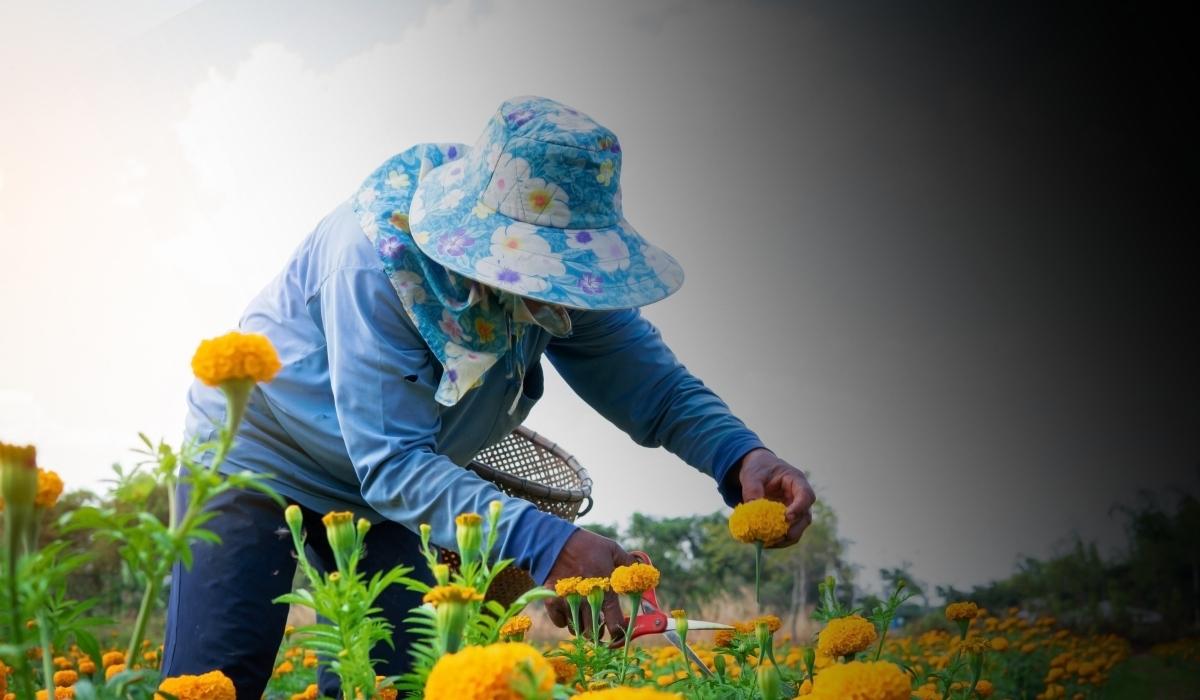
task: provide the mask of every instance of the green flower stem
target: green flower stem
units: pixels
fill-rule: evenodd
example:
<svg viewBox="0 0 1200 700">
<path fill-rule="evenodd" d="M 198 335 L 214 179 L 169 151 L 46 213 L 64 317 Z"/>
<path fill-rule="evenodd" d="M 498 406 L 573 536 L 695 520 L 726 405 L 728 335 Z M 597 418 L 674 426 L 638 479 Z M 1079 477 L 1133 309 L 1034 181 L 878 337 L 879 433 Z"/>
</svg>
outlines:
<svg viewBox="0 0 1200 700">
<path fill-rule="evenodd" d="M 580 624 L 579 605 L 580 607 L 581 597 L 573 593 L 566 595 L 566 600 L 571 614 L 572 628 L 574 634 L 576 638 L 581 638 L 582 634 Z"/>
<path fill-rule="evenodd" d="M 599 646 L 599 640 L 600 618 L 599 611 L 596 607 L 591 606 L 589 601 L 589 607 L 591 614 L 591 625 L 592 641 L 594 646 Z"/>
<path fill-rule="evenodd" d="M 42 652 L 42 669 L 44 677 L 43 682 L 48 698 L 55 698 L 54 669 L 51 647 L 52 642 L 49 625 L 45 615 L 44 611 L 39 611 L 36 616 L 36 623 L 38 627 Z"/>
<path fill-rule="evenodd" d="M 942 700 L 947 700 L 950 694 L 953 677 L 957 675 L 958 665 L 962 652 L 962 645 L 960 644 L 959 648 L 950 664 L 946 667 L 951 675 L 945 680 L 945 685 Z M 970 621 L 966 621 L 958 620 L 958 624 L 960 631 L 960 641 L 965 640 L 969 631 Z"/>
<path fill-rule="evenodd" d="M 763 545 L 762 541 L 755 541 L 755 585 L 756 603 L 759 607 L 761 613 L 761 564 Z"/>
<path fill-rule="evenodd" d="M 625 634 L 623 654 L 623 660 L 618 683 L 623 685 L 628 665 L 629 651 L 633 641 L 632 636 L 636 621 L 639 612 L 641 597 L 641 592 L 633 594 L 629 594 L 629 598 L 631 603 L 631 613 Z"/>
<path fill-rule="evenodd" d="M 132 669 L 135 657 L 135 653 L 139 650 L 151 612 L 158 594 L 158 590 L 161 584 L 161 576 L 152 576 L 146 586 L 125 657 L 127 669 Z"/>
<path fill-rule="evenodd" d="M 17 575 L 18 554 L 21 548 L 20 533 L 15 512 L 20 507 L 10 503 L 4 513 L 7 555 L 6 560 L 11 632 L 13 644 L 19 649 L 23 647 L 22 623 L 20 614 Z M 13 677 L 17 691 L 23 691 L 26 697 L 33 696 L 32 689 L 33 685 L 32 672 L 27 657 L 21 653 L 16 659 Z M 22 693 L 18 692 L 17 696 L 22 698 Z"/>
</svg>

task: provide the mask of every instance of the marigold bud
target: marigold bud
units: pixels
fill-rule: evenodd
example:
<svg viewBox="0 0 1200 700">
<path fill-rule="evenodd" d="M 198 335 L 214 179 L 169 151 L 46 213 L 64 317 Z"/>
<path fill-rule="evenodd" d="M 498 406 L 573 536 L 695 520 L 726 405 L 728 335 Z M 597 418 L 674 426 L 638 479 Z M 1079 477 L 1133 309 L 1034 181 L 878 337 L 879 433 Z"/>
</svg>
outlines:
<svg viewBox="0 0 1200 700">
<path fill-rule="evenodd" d="M 482 545 L 482 517 L 475 513 L 463 513 L 456 518 L 456 538 L 459 549 L 459 554 L 464 568 L 479 559 L 480 549 Z"/>
<path fill-rule="evenodd" d="M 345 570 L 357 547 L 357 534 L 352 513 L 347 511 L 328 513 L 321 519 L 325 526 L 327 540 L 334 554 L 338 569 Z"/>
<path fill-rule="evenodd" d="M 302 526 L 303 520 L 302 512 L 299 506 L 295 504 L 290 504 L 285 509 L 285 521 L 291 530 L 298 532 Z"/>
</svg>

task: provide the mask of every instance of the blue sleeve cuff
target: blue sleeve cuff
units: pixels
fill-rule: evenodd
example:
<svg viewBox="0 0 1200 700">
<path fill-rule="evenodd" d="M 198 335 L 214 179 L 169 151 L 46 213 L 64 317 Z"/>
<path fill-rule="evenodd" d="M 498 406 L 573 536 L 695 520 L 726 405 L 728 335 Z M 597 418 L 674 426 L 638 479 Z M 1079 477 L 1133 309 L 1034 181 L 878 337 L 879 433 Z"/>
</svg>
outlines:
<svg viewBox="0 0 1200 700">
<path fill-rule="evenodd" d="M 540 585 L 544 583 L 567 540 L 574 534 L 578 527 L 556 516 L 540 511 L 531 505 L 512 521 L 509 535 L 500 553 L 501 557 L 515 560 L 516 565 L 529 571 L 534 581 Z"/>
<path fill-rule="evenodd" d="M 742 502 L 742 491 L 739 478 L 740 472 L 736 467 L 744 456 L 754 449 L 765 448 L 765 446 L 755 433 L 747 430 L 728 437 L 718 449 L 714 462 L 716 467 L 713 475 L 718 484 L 718 491 L 728 506 L 735 506 Z"/>
</svg>

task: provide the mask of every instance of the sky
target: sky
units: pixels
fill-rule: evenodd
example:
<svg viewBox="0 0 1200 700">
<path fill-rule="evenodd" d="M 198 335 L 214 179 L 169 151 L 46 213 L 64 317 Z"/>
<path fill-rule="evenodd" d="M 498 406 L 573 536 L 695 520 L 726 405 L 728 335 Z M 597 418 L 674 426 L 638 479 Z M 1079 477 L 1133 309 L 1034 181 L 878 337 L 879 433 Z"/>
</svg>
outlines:
<svg viewBox="0 0 1200 700">
<path fill-rule="evenodd" d="M 688 276 L 680 293 L 644 310 L 685 364 L 726 400 L 778 455 L 805 470 L 831 506 L 868 584 L 878 569 L 909 562 L 917 579 L 963 587 L 1008 575 L 1021 555 L 1046 556 L 1077 533 L 1115 552 L 1123 538 L 1110 506 L 1149 490 L 1195 485 L 1200 454 L 1200 388 L 1196 368 L 1196 259 L 1183 244 L 1196 227 L 1194 115 L 1181 108 L 1183 24 L 1102 7 L 1076 13 L 1068 7 L 708 0 L 604 3 L 485 0 L 237 3 L 233 0 L 118 0 L 0 4 L 0 325 L 0 440 L 36 442 L 42 464 L 60 471 L 71 487 L 98 485 L 114 461 L 130 462 L 137 432 L 179 440 L 192 351 L 200 340 L 232 329 L 249 299 L 274 276 L 298 242 L 382 160 L 416 142 L 474 140 L 500 101 L 521 93 L 546 95 L 588 112 L 622 139 L 624 211 L 637 228 L 680 260 Z M 548 391 L 527 422 L 574 453 L 595 478 L 595 510 L 582 522 L 617 523 L 637 511 L 663 516 L 711 512 L 723 506 L 711 482 L 664 451 L 638 448 L 576 398 L 547 364 Z"/>
</svg>

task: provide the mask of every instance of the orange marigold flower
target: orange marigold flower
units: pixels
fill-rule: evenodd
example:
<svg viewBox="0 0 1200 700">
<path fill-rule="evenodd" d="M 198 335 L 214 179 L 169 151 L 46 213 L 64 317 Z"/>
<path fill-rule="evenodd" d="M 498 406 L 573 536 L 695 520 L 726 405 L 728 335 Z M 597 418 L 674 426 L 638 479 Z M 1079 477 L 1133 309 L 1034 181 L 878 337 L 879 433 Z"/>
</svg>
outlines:
<svg viewBox="0 0 1200 700">
<path fill-rule="evenodd" d="M 819 634 L 817 647 L 818 652 L 833 657 L 841 657 L 856 654 L 869 648 L 877 639 L 877 633 L 874 624 L 858 614 L 831 620 Z"/>
<path fill-rule="evenodd" d="M 34 503 L 36 508 L 49 509 L 56 504 L 64 488 L 63 482 L 56 472 L 38 468 L 38 475 L 37 490 Z"/>
<path fill-rule="evenodd" d="M 73 670 L 59 670 L 54 673 L 53 678 L 54 685 L 57 686 L 65 687 L 74 685 L 78 680 L 78 673 Z"/>
<path fill-rule="evenodd" d="M 973 620 L 978 614 L 978 606 L 972 602 L 957 602 L 946 605 L 945 614 L 947 619 L 952 621 L 967 620 Z"/>
<path fill-rule="evenodd" d="M 639 594 L 657 586 L 660 579 L 660 572 L 654 566 L 638 562 L 629 565 L 617 567 L 610 576 L 610 582 L 613 591 L 622 595 Z"/>
<path fill-rule="evenodd" d="M 429 675 L 424 692 L 425 700 L 519 700 L 525 696 L 513 688 L 514 681 L 531 677 L 537 689 L 545 693 L 552 690 L 555 680 L 555 673 L 550 663 L 533 646 L 518 642 L 505 642 L 482 647 L 468 646 L 456 653 L 444 655 L 437 661 Z"/>
<path fill-rule="evenodd" d="M 500 632 L 501 637 L 522 635 L 530 629 L 532 625 L 532 619 L 526 615 L 520 614 L 511 618 L 501 627 Z"/>
<path fill-rule="evenodd" d="M 111 651 L 103 654 L 102 657 L 102 665 L 106 668 L 116 664 L 123 664 L 125 661 L 124 653 L 120 651 Z"/>
<path fill-rule="evenodd" d="M 206 385 L 215 387 L 229 381 L 269 382 L 282 367 L 278 355 L 270 341 L 264 334 L 244 333 L 234 331 L 218 337 L 202 341 L 193 356 L 191 365 L 194 375 Z"/>
<path fill-rule="evenodd" d="M 782 625 L 781 619 L 775 615 L 769 614 L 755 618 L 752 622 L 750 628 L 752 630 L 756 627 L 758 623 L 765 623 L 771 633 L 778 631 Z"/>
<path fill-rule="evenodd" d="M 576 585 L 576 592 L 585 597 L 594 591 L 598 589 L 605 592 L 611 589 L 611 585 L 609 579 L 604 577 L 581 578 Z"/>
<path fill-rule="evenodd" d="M 105 667 L 105 679 L 108 680 L 114 676 L 125 671 L 126 667 L 124 663 L 119 663 L 111 665 Z"/>
<path fill-rule="evenodd" d="M 555 593 L 560 597 L 565 597 L 569 595 L 576 594 L 578 585 L 582 578 L 578 577 L 566 577 L 558 580 L 555 584 Z"/>
<path fill-rule="evenodd" d="M 555 677 L 555 681 L 560 684 L 567 684 L 577 676 L 577 669 L 576 665 L 566 658 L 562 656 L 546 657 L 553 668 Z"/>
<path fill-rule="evenodd" d="M 908 675 L 896 665 L 889 662 L 866 662 L 854 661 L 849 663 L 832 665 L 817 674 L 810 697 L 815 700 L 909 700 L 912 694 L 911 681 Z"/>
<path fill-rule="evenodd" d="M 308 685 L 303 692 L 293 694 L 290 696 L 290 700 L 318 700 L 319 694 L 318 686 L 314 683 Z"/>
<path fill-rule="evenodd" d="M 73 687 L 58 687 L 54 688 L 56 700 L 68 700 L 75 697 L 75 691 Z M 43 689 L 37 691 L 36 696 L 37 700 L 48 700 L 48 695 L 47 690 Z"/>
<path fill-rule="evenodd" d="M 233 682 L 218 669 L 201 675 L 185 675 L 164 679 L 157 690 L 173 695 L 179 700 L 236 700 L 236 694 Z M 161 698 L 165 700 L 165 696 L 156 694 L 156 700 Z"/>
<path fill-rule="evenodd" d="M 476 591 L 473 587 L 458 585 L 447 585 L 443 586 L 436 586 L 424 595 L 423 601 L 436 606 L 443 603 L 466 603 L 483 600 L 484 596 Z"/>
<path fill-rule="evenodd" d="M 746 543 L 760 542 L 769 545 L 779 541 L 787 534 L 786 508 L 784 504 L 766 499 L 756 499 L 736 506 L 728 521 L 730 533 L 736 540 Z"/>
<path fill-rule="evenodd" d="M 994 692 L 994 687 L 992 683 L 985 679 L 980 679 L 975 688 L 975 694 L 981 698 L 988 698 L 992 696 Z"/>
</svg>

